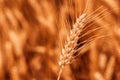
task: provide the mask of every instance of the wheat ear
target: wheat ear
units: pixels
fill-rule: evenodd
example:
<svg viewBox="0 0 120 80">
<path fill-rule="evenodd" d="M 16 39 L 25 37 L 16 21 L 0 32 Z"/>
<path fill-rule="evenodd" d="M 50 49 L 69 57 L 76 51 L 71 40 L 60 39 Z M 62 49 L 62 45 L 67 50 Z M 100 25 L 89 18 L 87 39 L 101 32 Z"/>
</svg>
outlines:
<svg viewBox="0 0 120 80">
<path fill-rule="evenodd" d="M 77 45 L 77 42 L 79 38 L 78 36 L 79 36 L 82 30 L 85 25 L 84 26 L 85 20 L 85 18 L 86 14 L 82 14 L 76 21 L 77 22 L 73 25 L 73 29 L 70 30 L 70 36 L 67 36 L 67 39 L 63 48 L 62 49 L 62 55 L 61 53 L 60 58 L 59 65 L 62 66 L 69 64 L 70 64 L 73 59 L 72 60 L 73 57 L 74 49 Z M 65 54 L 68 53 L 70 54 Z"/>
<path fill-rule="evenodd" d="M 57 80 L 61 79 L 60 78 L 61 72 L 62 74 L 62 68 L 63 70 L 64 66 L 71 63 L 73 59 L 73 54 L 74 56 L 73 52 L 74 54 L 74 49 L 77 45 L 77 42 L 79 38 L 78 36 L 79 36 L 82 30 L 85 25 L 84 26 L 86 14 L 82 14 L 76 21 L 77 22 L 73 25 L 73 29 L 70 30 L 70 36 L 68 37 L 67 35 L 67 41 L 66 41 L 63 49 L 62 50 L 62 54 L 60 56 L 59 66 L 61 67 L 60 70 L 59 75 Z M 65 54 L 68 53 L 70 54 Z"/>
<path fill-rule="evenodd" d="M 78 41 L 80 38 L 80 36 L 79 36 L 84 29 L 85 26 L 89 26 L 87 24 L 92 22 L 98 17 L 100 18 L 101 15 L 106 12 L 107 9 L 102 11 L 99 13 L 95 15 L 94 13 L 99 10 L 100 8 L 98 9 L 89 15 L 88 15 L 85 13 L 84 13 L 78 18 L 76 20 L 75 24 L 73 25 L 73 29 L 70 30 L 70 33 L 68 37 L 67 35 L 67 39 L 65 43 L 63 49 L 62 47 L 62 52 L 60 56 L 59 67 L 60 65 L 60 70 L 59 75 L 57 80 L 59 80 L 62 72 L 62 70 L 66 64 L 67 65 L 70 64 L 72 61 L 73 63 L 73 61 L 76 57 L 76 56 L 80 55 L 78 54 L 80 53 L 76 54 L 78 51 L 86 46 L 87 42 L 91 41 L 88 39 L 82 42 L 78 43 Z M 89 32 L 89 30 L 87 34 L 91 33 L 91 32 L 96 31 L 94 30 L 90 32 Z M 94 14 L 94 17 L 93 15 Z"/>
</svg>

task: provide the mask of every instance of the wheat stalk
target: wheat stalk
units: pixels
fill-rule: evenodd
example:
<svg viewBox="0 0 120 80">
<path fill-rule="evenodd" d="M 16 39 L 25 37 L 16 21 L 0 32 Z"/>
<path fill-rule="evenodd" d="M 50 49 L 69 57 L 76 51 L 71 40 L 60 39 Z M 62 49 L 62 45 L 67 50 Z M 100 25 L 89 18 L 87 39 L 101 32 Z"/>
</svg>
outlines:
<svg viewBox="0 0 120 80">
<path fill-rule="evenodd" d="M 73 62 L 77 55 L 78 57 L 79 53 L 77 53 L 77 52 L 86 46 L 88 42 L 91 42 L 95 36 L 93 36 L 82 42 L 78 42 L 79 39 L 84 36 L 93 32 L 93 31 L 97 31 L 96 30 L 101 28 L 95 28 L 97 29 L 90 30 L 86 33 L 82 35 L 81 34 L 81 33 L 85 28 L 86 26 L 90 26 L 86 24 L 93 22 L 96 18 L 101 16 L 101 14 L 103 14 L 106 10 L 106 9 L 95 15 L 94 13 L 96 13 L 99 9 L 103 8 L 101 7 L 97 9 L 92 13 L 88 15 L 85 13 L 84 13 L 77 18 L 75 24 L 73 25 L 73 29 L 70 30 L 70 33 L 68 37 L 67 35 L 67 39 L 65 43 L 63 49 L 62 47 L 62 52 L 60 56 L 59 65 L 61 67 L 60 70 L 59 75 L 57 80 L 59 80 L 63 69 L 65 65 L 67 65 Z M 81 36 L 79 36 L 80 34 Z"/>
<path fill-rule="evenodd" d="M 74 49 L 77 45 L 77 40 L 78 42 L 79 37 L 78 37 L 81 32 L 81 31 L 84 26 L 84 25 L 86 14 L 82 14 L 77 20 L 75 24 L 74 23 L 73 28 L 74 29 L 70 30 L 70 35 L 71 36 L 67 37 L 67 40 L 63 49 L 62 50 L 62 55 L 60 55 L 59 67 L 60 65 L 61 67 L 58 78 L 57 80 L 61 79 L 60 78 L 61 72 L 62 74 L 62 68 L 63 70 L 64 66 L 71 63 L 73 59 L 73 54 L 74 56 L 73 52 L 74 54 Z M 68 53 L 70 54 L 65 54 Z"/>
</svg>

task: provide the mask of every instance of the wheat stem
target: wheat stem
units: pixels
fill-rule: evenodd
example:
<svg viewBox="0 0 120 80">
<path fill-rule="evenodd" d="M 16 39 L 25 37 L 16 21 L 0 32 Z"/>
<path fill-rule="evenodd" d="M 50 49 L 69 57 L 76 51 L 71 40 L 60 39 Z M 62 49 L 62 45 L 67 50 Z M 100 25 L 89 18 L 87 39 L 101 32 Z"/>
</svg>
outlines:
<svg viewBox="0 0 120 80">
<path fill-rule="evenodd" d="M 57 80 L 60 80 L 60 77 L 62 73 L 64 66 L 63 64 L 60 68 L 59 74 Z"/>
</svg>

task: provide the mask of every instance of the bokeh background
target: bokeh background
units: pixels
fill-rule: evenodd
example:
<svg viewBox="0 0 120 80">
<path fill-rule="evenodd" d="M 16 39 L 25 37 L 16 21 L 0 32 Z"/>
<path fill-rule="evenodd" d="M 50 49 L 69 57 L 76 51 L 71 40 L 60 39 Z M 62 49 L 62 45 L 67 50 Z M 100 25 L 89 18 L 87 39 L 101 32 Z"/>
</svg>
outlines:
<svg viewBox="0 0 120 80">
<path fill-rule="evenodd" d="M 95 40 L 88 46 L 83 49 L 81 53 L 83 53 L 71 64 L 66 66 L 64 69 L 60 80 L 120 80 L 120 0 L 0 0 L 0 80 L 57 80 L 57 77 L 60 69 L 58 64 L 60 53 L 61 55 L 61 44 L 64 45 L 64 42 L 66 38 L 66 32 L 69 33 L 69 31 L 72 27 L 72 26 L 75 22 L 76 18 L 79 17 L 82 12 L 86 9 L 88 15 L 89 14 L 93 12 L 95 10 L 101 6 L 104 7 L 97 12 L 107 9 L 110 12 L 104 15 L 103 17 L 99 17 L 100 19 L 96 18 L 92 27 L 101 26 L 102 30 L 99 31 L 104 35 L 108 34 L 109 36 Z M 86 7 L 87 4 L 87 9 Z"/>
</svg>

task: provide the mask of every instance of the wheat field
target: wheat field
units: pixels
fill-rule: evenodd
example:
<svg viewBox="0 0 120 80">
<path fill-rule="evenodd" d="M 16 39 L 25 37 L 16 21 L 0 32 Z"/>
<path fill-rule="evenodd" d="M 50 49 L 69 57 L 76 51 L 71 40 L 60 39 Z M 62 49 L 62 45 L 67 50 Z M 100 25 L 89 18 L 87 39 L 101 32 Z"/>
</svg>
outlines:
<svg viewBox="0 0 120 80">
<path fill-rule="evenodd" d="M 0 80 L 120 80 L 120 0 L 0 0 Z"/>
</svg>

